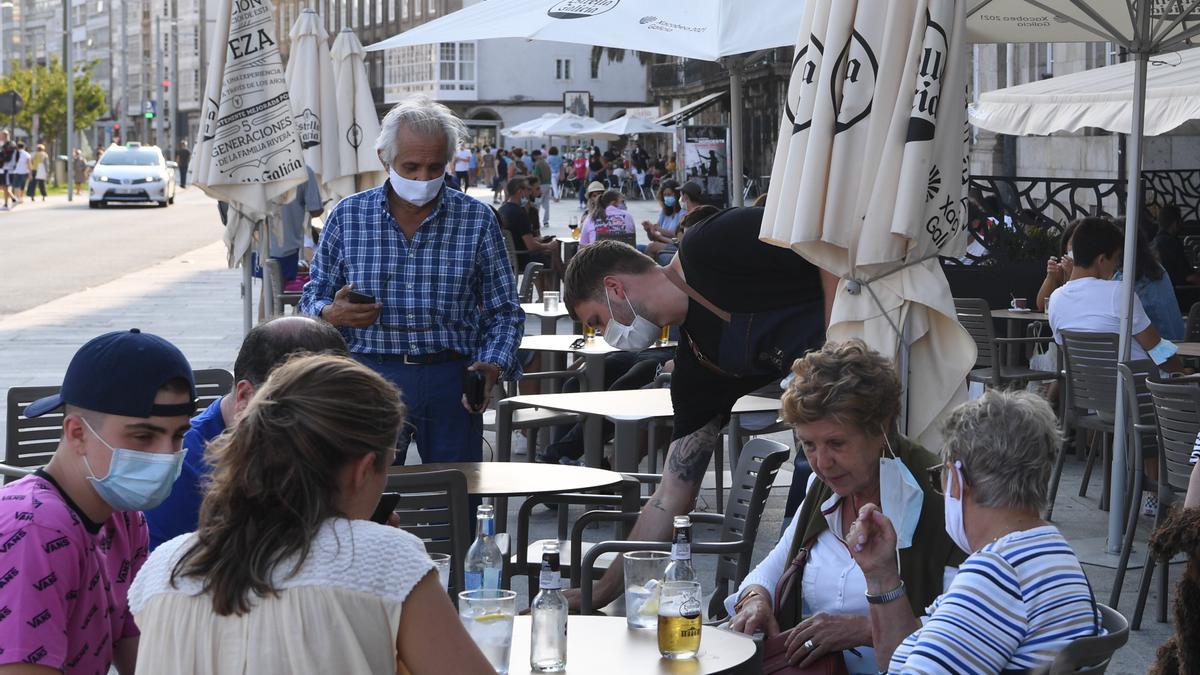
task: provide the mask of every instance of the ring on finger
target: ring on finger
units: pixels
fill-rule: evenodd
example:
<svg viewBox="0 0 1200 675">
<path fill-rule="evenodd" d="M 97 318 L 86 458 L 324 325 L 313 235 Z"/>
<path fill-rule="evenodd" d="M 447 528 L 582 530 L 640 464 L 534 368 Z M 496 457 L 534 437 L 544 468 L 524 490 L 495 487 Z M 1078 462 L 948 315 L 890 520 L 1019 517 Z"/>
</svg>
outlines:
<svg viewBox="0 0 1200 675">
<path fill-rule="evenodd" d="M 815 649 L 815 645 L 811 639 L 807 639 L 803 645 L 802 645 L 806 652 L 810 652 Z"/>
</svg>

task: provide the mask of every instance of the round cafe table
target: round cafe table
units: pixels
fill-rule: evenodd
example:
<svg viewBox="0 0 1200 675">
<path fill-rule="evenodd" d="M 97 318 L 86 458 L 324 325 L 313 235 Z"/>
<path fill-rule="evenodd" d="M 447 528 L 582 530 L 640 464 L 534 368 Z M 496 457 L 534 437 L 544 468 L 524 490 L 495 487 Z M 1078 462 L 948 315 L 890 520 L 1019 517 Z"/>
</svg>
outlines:
<svg viewBox="0 0 1200 675">
<path fill-rule="evenodd" d="M 660 674 L 699 675 L 734 673 L 754 659 L 757 644 L 749 637 L 707 626 L 702 629 L 699 655 L 694 659 L 674 660 L 662 658 L 658 650 L 656 630 L 650 629 L 629 629 L 625 617 L 589 616 L 571 615 L 568 620 L 567 675 L 656 675 Z M 515 617 L 509 667 L 509 675 L 524 675 L 531 672 L 529 661 L 531 621 L 528 615 Z"/>
<path fill-rule="evenodd" d="M 458 463 L 436 463 L 389 467 L 389 475 L 417 473 L 452 469 L 462 472 L 466 477 L 468 493 L 473 496 L 488 497 L 504 497 L 580 491 L 614 486 L 622 482 L 622 475 L 616 472 L 587 467 L 526 462 L 462 462 Z"/>
</svg>

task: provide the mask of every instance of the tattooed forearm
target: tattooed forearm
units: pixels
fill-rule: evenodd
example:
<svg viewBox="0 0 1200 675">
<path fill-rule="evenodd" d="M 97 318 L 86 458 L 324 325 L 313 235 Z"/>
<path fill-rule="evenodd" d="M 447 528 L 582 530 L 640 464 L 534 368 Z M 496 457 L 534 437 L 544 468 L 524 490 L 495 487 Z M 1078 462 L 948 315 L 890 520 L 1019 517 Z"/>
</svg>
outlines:
<svg viewBox="0 0 1200 675">
<path fill-rule="evenodd" d="M 668 471 L 678 477 L 680 481 L 699 486 L 718 440 L 719 426 L 718 420 L 714 419 L 697 431 L 673 441 L 669 447 L 666 465 Z"/>
<path fill-rule="evenodd" d="M 654 508 L 660 511 L 666 512 L 667 510 L 660 498 L 655 497 L 649 500 L 646 506 Z"/>
</svg>

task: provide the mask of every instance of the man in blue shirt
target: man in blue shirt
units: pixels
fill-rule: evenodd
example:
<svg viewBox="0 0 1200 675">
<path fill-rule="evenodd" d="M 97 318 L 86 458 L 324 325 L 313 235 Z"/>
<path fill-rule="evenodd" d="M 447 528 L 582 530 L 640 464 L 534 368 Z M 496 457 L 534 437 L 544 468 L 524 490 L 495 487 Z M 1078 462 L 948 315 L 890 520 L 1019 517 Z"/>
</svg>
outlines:
<svg viewBox="0 0 1200 675">
<path fill-rule="evenodd" d="M 307 317 L 292 316 L 280 318 L 257 326 L 248 333 L 241 346 L 234 365 L 235 388 L 231 393 L 214 402 L 193 418 L 183 441 L 185 456 L 182 469 L 169 495 L 159 506 L 145 512 L 149 530 L 151 550 L 169 539 L 196 530 L 202 497 L 201 483 L 209 476 L 210 467 L 204 456 L 207 444 L 234 422 L 250 401 L 256 389 L 266 381 L 273 370 L 297 353 L 316 353 L 347 354 L 346 344 L 340 333 L 327 323 Z"/>
<path fill-rule="evenodd" d="M 400 387 L 410 415 L 398 444 L 398 462 L 403 464 L 409 442 L 415 438 L 423 462 L 479 461 L 482 456 L 482 418 L 492 387 L 502 375 L 514 379 L 521 374 L 516 355 L 524 328 L 524 315 L 517 300 L 515 279 L 493 210 L 462 192 L 445 188 L 445 172 L 466 127 L 444 105 L 417 96 L 397 104 L 384 118 L 375 148 L 390 177 L 384 185 L 343 199 L 329 214 L 298 309 L 303 313 L 322 318 L 341 329 L 354 356 Z M 484 398 L 475 406 L 466 399 L 464 381 L 482 373 Z"/>
</svg>

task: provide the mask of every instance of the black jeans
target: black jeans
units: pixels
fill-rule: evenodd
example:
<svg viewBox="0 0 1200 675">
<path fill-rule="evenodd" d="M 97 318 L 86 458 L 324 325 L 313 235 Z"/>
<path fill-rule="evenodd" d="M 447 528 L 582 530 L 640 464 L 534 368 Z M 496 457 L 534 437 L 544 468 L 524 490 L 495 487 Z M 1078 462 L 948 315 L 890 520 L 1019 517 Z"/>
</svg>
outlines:
<svg viewBox="0 0 1200 675">
<path fill-rule="evenodd" d="M 641 352 L 614 352 L 605 356 L 605 389 L 611 391 L 641 389 L 653 382 L 660 366 L 674 357 L 674 349 L 646 349 Z M 584 455 L 584 423 L 579 423 L 569 427 L 556 427 L 554 435 L 555 439 L 537 459 L 556 464 L 560 458 L 578 459 Z M 580 390 L 580 383 L 577 377 L 564 382 L 563 392 L 575 392 Z M 611 422 L 604 421 L 602 434 L 606 442 L 613 437 L 615 429 Z"/>
<path fill-rule="evenodd" d="M 36 191 L 40 191 L 41 194 L 44 200 L 47 196 L 47 194 L 44 179 L 31 178 L 29 182 L 28 195 L 30 198 L 34 197 Z"/>
</svg>

